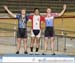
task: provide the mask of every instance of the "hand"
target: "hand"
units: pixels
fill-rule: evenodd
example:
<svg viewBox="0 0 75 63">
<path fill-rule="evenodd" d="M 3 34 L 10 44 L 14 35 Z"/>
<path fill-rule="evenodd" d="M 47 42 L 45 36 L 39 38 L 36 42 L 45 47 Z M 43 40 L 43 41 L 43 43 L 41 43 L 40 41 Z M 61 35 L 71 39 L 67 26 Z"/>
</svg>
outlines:
<svg viewBox="0 0 75 63">
<path fill-rule="evenodd" d="M 66 9 L 66 4 L 65 5 L 64 3 L 63 8 Z"/>
<path fill-rule="evenodd" d="M 4 9 L 8 9 L 8 7 L 6 6 L 4 6 Z"/>
</svg>

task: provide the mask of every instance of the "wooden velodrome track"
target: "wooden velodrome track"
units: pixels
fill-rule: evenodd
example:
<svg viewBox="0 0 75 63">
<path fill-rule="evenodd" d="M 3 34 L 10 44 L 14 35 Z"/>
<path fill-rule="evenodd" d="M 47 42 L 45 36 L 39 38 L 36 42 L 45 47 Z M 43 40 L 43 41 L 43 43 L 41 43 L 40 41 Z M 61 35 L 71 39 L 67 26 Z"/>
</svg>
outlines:
<svg viewBox="0 0 75 63">
<path fill-rule="evenodd" d="M 55 33 L 56 35 L 55 40 L 55 44 L 58 44 L 56 43 L 57 41 L 57 35 L 59 39 L 59 42 L 58 47 L 59 45 L 59 49 L 57 52 L 57 46 L 55 46 L 55 50 L 57 54 L 64 54 L 71 55 L 75 55 L 75 50 L 74 52 L 75 48 L 75 45 L 74 47 L 75 43 L 75 38 L 74 40 L 75 36 L 75 13 L 70 13 L 72 14 L 68 13 L 64 15 L 63 18 L 61 17 L 55 19 L 54 23 Z M 12 39 L 9 37 L 14 37 L 17 35 L 15 34 L 14 36 L 14 32 L 17 33 L 15 32 L 17 29 L 17 25 L 18 23 L 17 19 L 7 18 L 0 18 L 0 39 L 1 37 L 0 42 L 0 54 L 7 54 L 10 52 L 8 51 L 12 51 L 9 53 L 15 53 L 16 49 L 16 46 L 11 45 L 13 44 L 13 43 L 12 44 L 13 40 L 15 41 L 15 39 L 14 39 L 10 40 Z M 64 35 L 69 38 L 65 39 L 68 40 L 65 42 L 67 42 L 66 46 L 67 50 L 65 54 L 64 51 L 64 49 L 63 51 L 64 45 L 64 41 L 65 41 L 63 37 L 60 36 L 64 36 Z M 31 25 L 30 21 L 29 23 L 28 21 L 28 27 L 32 26 Z M 44 24 L 45 25 L 43 22 L 42 27 L 44 31 L 44 26 L 45 28 Z M 48 49 L 47 54 L 48 52 L 51 53 L 50 49 L 49 51 Z M 23 46 L 22 49 L 21 54 L 23 51 Z M 40 50 L 41 53 L 43 50 Z M 30 43 L 30 39 L 29 37 L 29 41 Z M 15 45 L 16 43 L 14 41 L 14 43 Z M 3 41 L 5 42 L 2 42 Z M 29 51 L 29 48 L 28 49 Z"/>
</svg>

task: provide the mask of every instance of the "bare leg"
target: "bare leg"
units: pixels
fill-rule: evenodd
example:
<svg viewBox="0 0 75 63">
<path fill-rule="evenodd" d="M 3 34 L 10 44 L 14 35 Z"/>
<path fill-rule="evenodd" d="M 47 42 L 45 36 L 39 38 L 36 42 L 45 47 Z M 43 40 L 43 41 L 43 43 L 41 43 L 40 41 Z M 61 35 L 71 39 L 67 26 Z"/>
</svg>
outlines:
<svg viewBox="0 0 75 63">
<path fill-rule="evenodd" d="M 44 41 L 45 51 L 46 51 L 48 47 L 48 37 L 45 37 L 45 43 Z"/>
<path fill-rule="evenodd" d="M 40 40 L 39 36 L 37 39 L 36 37 L 36 52 L 38 52 L 39 48 Z"/>
<path fill-rule="evenodd" d="M 48 47 L 48 37 L 45 37 L 44 40 L 44 52 L 42 54 L 44 55 Z"/>
<path fill-rule="evenodd" d="M 16 54 L 19 54 L 19 51 L 21 47 L 21 38 L 17 38 L 17 50 Z"/>
<path fill-rule="evenodd" d="M 50 39 L 51 43 L 51 47 L 53 54 L 54 52 L 54 37 L 51 37 Z"/>
<path fill-rule="evenodd" d="M 23 39 L 24 43 L 24 52 L 27 53 L 27 38 L 25 38 Z"/>
<path fill-rule="evenodd" d="M 30 43 L 31 47 L 31 52 L 33 52 L 33 48 L 35 41 L 35 37 L 32 37 L 31 40 L 31 45 Z"/>
</svg>

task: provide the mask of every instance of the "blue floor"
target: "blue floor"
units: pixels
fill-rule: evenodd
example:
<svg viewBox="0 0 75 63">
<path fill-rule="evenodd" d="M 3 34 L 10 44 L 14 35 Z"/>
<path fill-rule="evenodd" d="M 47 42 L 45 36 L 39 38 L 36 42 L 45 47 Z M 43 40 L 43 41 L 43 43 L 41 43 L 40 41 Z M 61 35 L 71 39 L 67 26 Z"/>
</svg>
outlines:
<svg viewBox="0 0 75 63">
<path fill-rule="evenodd" d="M 44 54 L 46 55 L 39 54 L 35 55 L 37 54 L 6 54 L 2 56 L 9 57 L 75 57 L 75 56 L 66 55 L 62 54 L 58 54 L 54 55 L 50 54 Z"/>
</svg>

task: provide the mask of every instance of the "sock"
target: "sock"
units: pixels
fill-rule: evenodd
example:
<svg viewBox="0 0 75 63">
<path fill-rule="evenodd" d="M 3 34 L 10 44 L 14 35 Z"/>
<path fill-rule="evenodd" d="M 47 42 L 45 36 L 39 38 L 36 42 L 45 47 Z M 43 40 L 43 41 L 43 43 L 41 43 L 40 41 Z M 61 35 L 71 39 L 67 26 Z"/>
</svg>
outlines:
<svg viewBox="0 0 75 63">
<path fill-rule="evenodd" d="M 38 52 L 39 48 L 36 48 L 36 52 Z"/>
<path fill-rule="evenodd" d="M 32 53 L 33 51 L 33 47 L 30 47 L 31 51 Z"/>
</svg>

